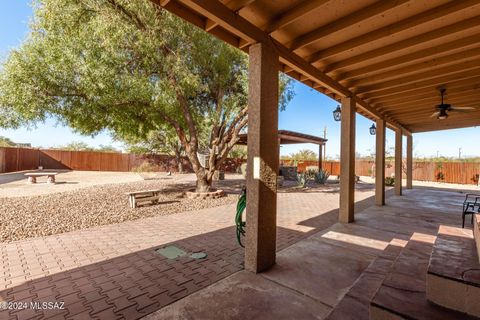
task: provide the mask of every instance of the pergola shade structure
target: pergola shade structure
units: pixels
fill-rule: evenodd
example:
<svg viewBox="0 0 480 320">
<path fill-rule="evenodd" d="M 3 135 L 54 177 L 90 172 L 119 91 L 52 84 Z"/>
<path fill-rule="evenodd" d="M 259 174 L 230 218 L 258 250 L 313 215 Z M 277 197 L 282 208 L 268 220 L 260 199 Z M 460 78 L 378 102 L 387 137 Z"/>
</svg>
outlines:
<svg viewBox="0 0 480 320">
<path fill-rule="evenodd" d="M 322 148 L 328 140 L 323 138 L 311 135 L 285 130 L 278 130 L 278 140 L 279 146 L 283 144 L 291 144 L 310 143 L 319 145 L 318 162 L 318 168 L 320 171 L 323 167 L 322 154 Z M 240 134 L 239 137 L 238 145 L 248 145 L 248 134 Z"/>
<path fill-rule="evenodd" d="M 352 0 L 152 0 L 160 6 L 203 29 L 228 43 L 249 53 L 248 167 L 247 180 L 247 232 L 245 269 L 255 272 L 265 270 L 275 262 L 276 196 L 275 176 L 278 171 L 278 71 L 283 72 L 335 100 L 341 104 L 341 160 L 339 221 L 347 223 L 354 221 L 355 133 L 355 114 L 359 113 L 376 122 L 376 204 L 383 205 L 385 201 L 384 169 L 385 159 L 385 131 L 387 127 L 395 131 L 395 193 L 400 196 L 402 192 L 402 137 L 407 136 L 406 187 L 412 188 L 412 133 L 475 126 L 480 124 L 480 0 Z M 446 89 L 445 104 L 472 109 L 460 111 L 447 111 L 448 117 L 441 121 L 434 115 L 440 102 L 440 89 Z"/>
</svg>

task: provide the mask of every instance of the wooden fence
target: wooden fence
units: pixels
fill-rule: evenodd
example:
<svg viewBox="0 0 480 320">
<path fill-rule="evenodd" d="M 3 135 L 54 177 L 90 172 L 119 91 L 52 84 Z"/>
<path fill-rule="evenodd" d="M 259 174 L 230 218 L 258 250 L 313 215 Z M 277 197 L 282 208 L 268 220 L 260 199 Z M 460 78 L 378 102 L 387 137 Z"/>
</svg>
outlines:
<svg viewBox="0 0 480 320">
<path fill-rule="evenodd" d="M 178 172 L 177 160 L 172 156 L 166 155 L 139 155 L 123 153 L 88 151 L 75 151 L 21 148 L 10 148 L 0 147 L 0 173 L 11 172 L 36 169 L 40 166 L 45 169 L 62 170 L 111 171 L 128 172 L 146 161 L 156 166 L 156 170 L 167 172 L 167 171 Z M 243 161 L 238 159 L 227 159 L 221 168 L 227 172 L 236 172 Z M 187 159 L 182 159 L 183 166 L 186 172 L 192 172 L 191 166 Z"/>
<path fill-rule="evenodd" d="M 0 147 L 0 173 L 37 169 L 40 165 L 45 169 L 55 169 L 98 171 L 112 171 L 127 172 L 147 161 L 157 166 L 159 171 L 169 171 L 176 172 L 178 167 L 175 157 L 164 155 L 139 155 L 122 153 L 87 151 L 74 151 L 39 149 L 21 148 L 8 148 Z M 480 163 L 462 162 L 445 162 L 441 163 L 427 162 L 414 162 L 413 179 L 423 181 L 440 181 L 448 183 L 471 184 L 478 184 L 478 176 L 480 172 Z M 375 169 L 373 161 L 356 161 L 356 174 L 360 176 L 373 176 Z M 318 161 L 299 161 L 295 163 L 289 160 L 281 160 L 282 165 L 296 165 L 298 171 L 303 172 L 310 166 L 318 167 Z M 239 159 L 227 159 L 222 169 L 228 172 L 236 172 L 243 161 Z M 340 175 L 340 163 L 335 161 L 325 161 L 322 166 L 333 175 Z M 386 176 L 394 174 L 394 165 L 393 161 L 387 161 L 386 170 Z M 192 172 L 191 166 L 187 159 L 182 158 L 183 165 L 185 172 Z"/>
<path fill-rule="evenodd" d="M 480 163 L 468 162 L 433 162 L 415 161 L 413 165 L 413 180 L 424 181 L 436 181 L 448 183 L 467 184 L 478 184 L 480 171 Z M 360 160 L 355 162 L 355 169 L 356 175 L 363 176 L 374 176 L 375 170 L 375 166 L 373 161 Z M 297 161 L 297 164 L 290 160 L 281 160 L 281 164 L 289 166 L 296 165 L 298 172 L 304 172 L 309 167 L 318 167 L 318 161 Z M 340 164 L 336 161 L 323 161 L 323 168 L 327 170 L 332 175 L 338 176 L 340 173 Z M 386 176 L 392 176 L 394 173 L 394 161 L 387 161 L 386 166 Z M 405 179 L 405 171 L 403 174 Z"/>
</svg>

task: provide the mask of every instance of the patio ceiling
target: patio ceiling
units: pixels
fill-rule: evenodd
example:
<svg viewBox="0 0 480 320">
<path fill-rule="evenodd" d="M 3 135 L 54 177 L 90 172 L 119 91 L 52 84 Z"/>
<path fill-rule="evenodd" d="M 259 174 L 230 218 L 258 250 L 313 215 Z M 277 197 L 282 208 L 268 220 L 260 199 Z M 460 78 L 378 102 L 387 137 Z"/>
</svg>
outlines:
<svg viewBox="0 0 480 320">
<path fill-rule="evenodd" d="M 357 112 L 373 120 L 380 118 L 386 120 L 389 127 L 401 129 L 405 133 L 428 131 L 475 126 L 480 124 L 480 0 L 447 1 L 443 0 L 414 1 L 402 0 L 274 0 L 153 0 L 159 5 L 225 41 L 246 51 L 251 44 L 258 42 L 271 43 L 279 53 L 282 71 L 292 77 L 338 101 L 344 96 L 356 97 Z M 476 107 L 468 112 L 450 112 L 447 120 L 439 120 L 431 116 L 440 102 L 439 87 L 446 87 L 446 103 L 461 107 Z"/>
</svg>

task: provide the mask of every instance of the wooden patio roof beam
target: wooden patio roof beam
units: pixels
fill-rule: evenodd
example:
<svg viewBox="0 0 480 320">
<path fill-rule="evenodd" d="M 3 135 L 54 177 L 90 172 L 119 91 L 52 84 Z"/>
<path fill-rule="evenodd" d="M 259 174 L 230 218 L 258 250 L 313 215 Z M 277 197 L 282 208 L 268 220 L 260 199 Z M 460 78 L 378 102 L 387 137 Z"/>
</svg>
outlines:
<svg viewBox="0 0 480 320">
<path fill-rule="evenodd" d="M 403 40 L 395 43 L 354 56 L 328 65 L 324 68 L 324 72 L 330 72 L 357 64 L 382 56 L 386 55 L 399 50 L 403 50 L 410 47 L 437 39 L 449 35 L 457 33 L 473 28 L 479 28 L 478 22 L 480 18 L 477 16 L 458 22 L 453 23 L 444 27 Z"/>
<path fill-rule="evenodd" d="M 329 2 L 329 0 L 305 0 L 299 4 L 286 12 L 279 15 L 272 19 L 262 28 L 265 32 L 270 34 L 281 28 L 294 22 L 302 17 L 311 11 Z"/>
<path fill-rule="evenodd" d="M 419 98 L 413 99 L 404 99 L 403 101 L 394 103 L 389 103 L 382 107 L 378 110 L 385 111 L 397 108 L 402 108 L 401 106 L 421 105 L 427 103 L 440 104 L 440 95 L 435 95 L 430 92 Z M 448 94 L 445 98 L 445 102 L 455 101 L 476 95 L 480 97 L 480 91 L 477 89 L 472 89 L 467 91 L 463 91 L 459 93 L 455 91 L 455 94 Z"/>
<path fill-rule="evenodd" d="M 369 104 L 375 106 L 375 107 L 379 104 L 383 104 L 387 105 L 391 103 L 395 103 L 401 101 L 409 100 L 414 101 L 418 97 L 428 92 L 438 92 L 439 86 L 433 85 L 429 87 L 421 87 L 416 90 L 396 94 L 387 96 L 388 97 L 372 98 L 366 99 Z M 470 78 L 456 81 L 444 82 L 446 83 L 441 84 L 447 88 L 447 92 L 459 92 L 477 89 L 480 87 L 480 76 Z"/>
<path fill-rule="evenodd" d="M 480 42 L 480 34 L 475 34 L 475 35 L 459 39 L 443 44 L 403 55 L 402 56 L 371 64 L 367 66 L 351 70 L 352 71 L 345 72 L 336 77 L 338 81 L 367 76 L 373 74 L 379 73 L 385 69 L 393 69 L 403 64 L 410 63 L 416 60 L 424 60 L 425 58 L 447 53 L 450 51 L 460 50 L 464 47 L 472 46 L 477 46 Z"/>
<path fill-rule="evenodd" d="M 371 75 L 368 77 L 363 77 L 355 82 L 350 80 L 350 82 L 354 87 L 356 84 L 361 85 L 382 82 L 388 79 L 397 78 L 403 75 L 419 73 L 427 69 L 431 69 L 438 68 L 444 65 L 450 65 L 474 59 L 480 55 L 480 46 L 469 50 L 465 50 L 448 55 L 432 58 L 428 60 L 402 67 L 397 68 Z"/>
<path fill-rule="evenodd" d="M 400 21 L 370 32 L 352 39 L 333 46 L 315 53 L 306 58 L 309 62 L 315 62 L 360 46 L 364 45 L 382 38 L 417 26 L 434 20 L 478 4 L 478 0 L 464 0 L 462 1 L 452 1 L 416 15 L 412 16 Z"/>
<path fill-rule="evenodd" d="M 383 13 L 391 9 L 401 5 L 409 1 L 410 0 L 383 0 L 383 1 L 374 3 L 371 5 L 361 9 L 348 15 L 331 22 L 312 31 L 302 35 L 290 41 L 288 47 L 293 50 L 297 50 L 310 44 L 320 40 L 324 36 L 340 31 L 354 24 L 370 18 Z"/>
<path fill-rule="evenodd" d="M 353 82 L 349 82 L 348 87 L 363 88 L 387 88 L 392 86 L 399 85 L 413 81 L 418 78 L 422 79 L 426 79 L 440 75 L 445 75 L 459 72 L 480 66 L 480 61 L 478 57 L 480 54 L 480 47 L 472 50 L 460 52 L 455 54 L 440 58 L 432 59 L 428 61 L 415 64 L 394 70 L 389 71 Z"/>
<path fill-rule="evenodd" d="M 479 72 L 480 64 L 478 67 L 470 70 L 464 71 L 459 71 L 458 73 L 447 75 L 441 75 L 437 77 L 433 77 L 429 79 L 423 80 L 412 81 L 403 85 L 399 86 L 384 88 L 385 89 L 375 88 L 363 89 L 361 93 L 357 92 L 363 98 L 377 98 L 396 94 L 415 90 L 421 88 L 444 85 L 446 83 L 458 80 L 467 79 L 479 76 Z"/>
</svg>

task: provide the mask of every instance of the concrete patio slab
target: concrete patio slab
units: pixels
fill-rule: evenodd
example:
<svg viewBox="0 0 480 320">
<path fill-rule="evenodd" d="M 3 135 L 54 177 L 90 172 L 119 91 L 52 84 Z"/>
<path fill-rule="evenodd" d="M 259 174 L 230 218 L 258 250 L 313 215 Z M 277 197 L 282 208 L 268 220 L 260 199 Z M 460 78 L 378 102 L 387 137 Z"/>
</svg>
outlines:
<svg viewBox="0 0 480 320">
<path fill-rule="evenodd" d="M 330 312 L 331 308 L 291 289 L 286 289 L 280 285 L 261 277 L 245 271 L 241 271 L 217 283 L 174 304 L 166 307 L 158 312 L 144 319 L 159 319 L 166 320 L 173 319 L 177 320 L 182 319 L 208 320 L 213 319 L 260 319 L 264 320 L 297 319 L 323 319 Z"/>
<path fill-rule="evenodd" d="M 310 238 L 295 244 L 279 253 L 277 257 L 277 264 L 270 270 L 262 274 L 265 278 L 290 288 L 315 299 L 324 304 L 334 307 L 345 294 L 355 281 L 375 258 L 375 256 L 333 245 L 320 240 Z"/>
</svg>

